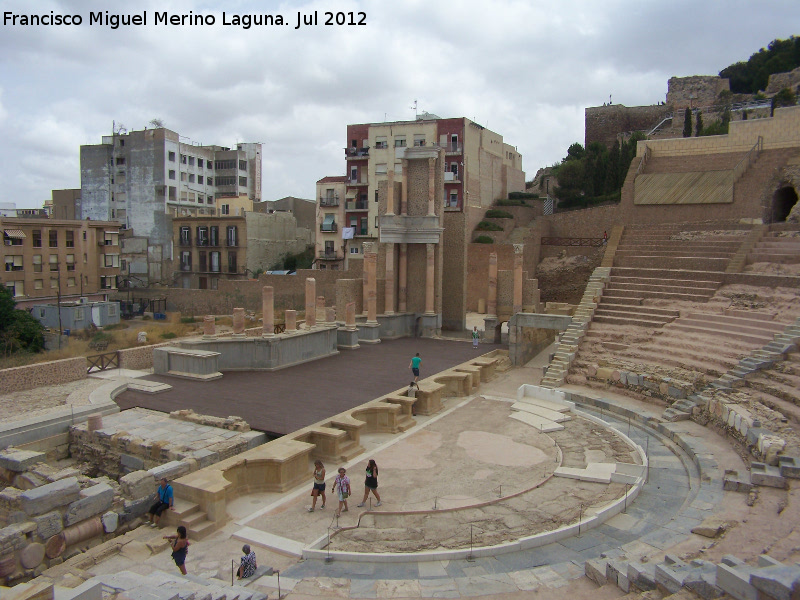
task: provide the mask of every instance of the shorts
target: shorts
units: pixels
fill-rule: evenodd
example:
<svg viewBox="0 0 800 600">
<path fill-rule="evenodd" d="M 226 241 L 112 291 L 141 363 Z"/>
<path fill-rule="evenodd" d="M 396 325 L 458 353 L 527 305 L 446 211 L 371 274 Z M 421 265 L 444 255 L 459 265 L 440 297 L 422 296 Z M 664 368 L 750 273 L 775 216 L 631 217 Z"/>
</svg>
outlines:
<svg viewBox="0 0 800 600">
<path fill-rule="evenodd" d="M 160 517 L 163 511 L 169 508 L 169 504 L 159 501 L 153 505 L 148 512 L 153 515 Z"/>
<path fill-rule="evenodd" d="M 372 490 L 377 489 L 378 485 L 377 478 L 371 478 L 367 477 L 365 481 L 365 487 Z"/>
<path fill-rule="evenodd" d="M 324 492 L 326 488 L 326 484 L 324 483 L 314 483 L 313 486 L 313 490 L 316 490 L 320 492 Z"/>
<path fill-rule="evenodd" d="M 413 368 L 412 366 L 412 372 L 415 376 L 419 376 L 420 373 L 419 368 Z"/>
<path fill-rule="evenodd" d="M 179 550 L 172 552 L 172 557 L 177 567 L 184 565 L 188 550 L 185 546 Z"/>
<path fill-rule="evenodd" d="M 342 493 L 341 490 L 338 493 L 338 500 L 341 502 L 346 501 L 349 496 L 349 493 Z"/>
</svg>

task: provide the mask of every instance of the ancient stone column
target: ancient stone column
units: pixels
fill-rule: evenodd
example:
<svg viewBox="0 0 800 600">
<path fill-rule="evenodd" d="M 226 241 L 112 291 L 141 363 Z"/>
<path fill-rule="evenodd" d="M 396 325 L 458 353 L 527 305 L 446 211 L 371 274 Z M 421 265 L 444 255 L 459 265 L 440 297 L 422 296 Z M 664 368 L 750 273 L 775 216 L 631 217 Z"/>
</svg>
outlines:
<svg viewBox="0 0 800 600">
<path fill-rule="evenodd" d="M 394 251 L 395 245 L 394 243 L 386 243 L 386 263 L 385 286 L 385 314 L 394 314 L 395 296 Z"/>
<path fill-rule="evenodd" d="M 435 215 L 435 172 L 436 158 L 429 158 L 428 161 L 429 172 L 428 191 L 428 215 L 431 216 Z"/>
<path fill-rule="evenodd" d="M 356 302 L 350 302 L 346 304 L 346 316 L 345 325 L 348 329 L 352 330 L 356 329 L 355 318 L 355 312 Z"/>
<path fill-rule="evenodd" d="M 487 317 L 492 317 L 497 315 L 497 290 L 498 262 L 497 253 L 492 252 L 489 256 L 489 276 L 487 302 Z"/>
<path fill-rule="evenodd" d="M 305 317 L 306 329 L 310 329 L 316 325 L 316 283 L 314 278 L 306 278 L 305 313 Z"/>
<path fill-rule="evenodd" d="M 325 304 L 325 296 L 317 296 L 316 301 L 316 322 L 320 323 L 326 321 Z"/>
<path fill-rule="evenodd" d="M 262 289 L 262 337 L 274 337 L 274 288 L 271 286 L 264 286 Z"/>
<path fill-rule="evenodd" d="M 297 331 L 296 318 L 297 310 L 289 309 L 284 311 L 285 321 L 285 329 L 286 333 L 293 333 Z"/>
<path fill-rule="evenodd" d="M 367 286 L 367 324 L 377 324 L 377 292 L 376 288 L 377 262 L 377 253 L 373 250 L 375 243 L 364 243 L 364 264 Z"/>
<path fill-rule="evenodd" d="M 328 323 L 335 323 L 336 319 L 336 311 L 334 307 L 327 307 L 323 310 L 325 310 L 325 321 Z"/>
<path fill-rule="evenodd" d="M 425 313 L 430 315 L 435 314 L 434 305 L 434 292 L 435 288 L 434 284 L 435 268 L 435 262 L 434 258 L 435 252 L 435 244 L 429 243 L 426 246 L 426 271 L 425 294 Z"/>
<path fill-rule="evenodd" d="M 402 172 L 401 195 L 400 215 L 407 215 L 408 205 L 408 159 L 402 159 Z"/>
<path fill-rule="evenodd" d="M 389 165 L 390 168 L 387 168 L 387 204 L 386 215 L 395 215 L 394 181 L 394 165 Z"/>
<path fill-rule="evenodd" d="M 401 243 L 399 250 L 398 279 L 398 308 L 399 312 L 407 312 L 407 267 L 408 245 L 407 243 Z"/>
<path fill-rule="evenodd" d="M 522 311 L 522 292 L 523 260 L 523 244 L 514 244 L 514 253 L 513 288 L 513 313 L 515 314 Z"/>
<path fill-rule="evenodd" d="M 203 332 L 204 338 L 210 338 L 216 335 L 215 327 L 215 319 L 213 315 L 205 315 L 203 322 Z"/>
<path fill-rule="evenodd" d="M 245 322 L 245 308 L 233 308 L 233 335 L 244 336 Z"/>
</svg>

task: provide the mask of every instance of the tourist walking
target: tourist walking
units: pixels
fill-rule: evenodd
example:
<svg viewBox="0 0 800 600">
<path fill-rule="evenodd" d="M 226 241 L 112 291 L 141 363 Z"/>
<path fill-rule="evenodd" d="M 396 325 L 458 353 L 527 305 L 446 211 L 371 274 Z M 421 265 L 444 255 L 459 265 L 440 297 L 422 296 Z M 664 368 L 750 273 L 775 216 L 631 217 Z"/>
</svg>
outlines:
<svg viewBox="0 0 800 600">
<path fill-rule="evenodd" d="M 189 542 L 187 536 L 187 532 L 185 526 L 179 526 L 177 529 L 177 534 L 165 536 L 162 538 L 169 541 L 172 548 L 172 557 L 182 574 L 186 575 L 187 573 L 185 565 L 185 561 L 188 551 Z"/>
<path fill-rule="evenodd" d="M 245 544 L 242 548 L 243 555 L 237 572 L 237 576 L 239 579 L 251 577 L 255 572 L 257 568 L 256 554 L 251 549 L 249 545 Z"/>
<path fill-rule="evenodd" d="M 472 334 L 472 338 L 473 348 L 477 349 L 478 347 L 480 335 L 477 329 L 477 325 L 476 327 L 475 325 Z"/>
<path fill-rule="evenodd" d="M 319 459 L 314 461 L 315 468 L 313 474 L 314 478 L 313 487 L 311 492 L 312 500 L 312 506 L 308 508 L 308 512 L 313 512 L 315 509 L 318 496 L 322 495 L 322 503 L 320 508 L 324 510 L 326 503 L 326 496 L 325 491 L 326 487 L 325 482 L 325 469 L 323 464 Z"/>
<path fill-rule="evenodd" d="M 419 378 L 420 370 L 421 359 L 419 353 L 415 353 L 417 354 L 412 358 L 410 362 L 409 367 L 414 375 L 414 382 L 417 382 Z"/>
<path fill-rule="evenodd" d="M 347 499 L 351 492 L 350 480 L 346 473 L 346 469 L 342 467 L 338 468 L 338 475 L 335 479 L 334 483 L 332 487 L 332 492 L 338 492 L 338 497 L 339 503 L 336 517 L 340 516 L 342 512 L 348 512 Z"/>
<path fill-rule="evenodd" d="M 356 506 L 361 507 L 365 505 L 370 492 L 374 495 L 377 500 L 376 506 L 381 506 L 382 502 L 379 494 L 377 490 L 378 484 L 377 478 L 378 474 L 378 468 L 374 459 L 369 459 L 366 469 L 365 489 L 364 496 L 361 503 Z"/>
<path fill-rule="evenodd" d="M 174 501 L 174 496 L 172 487 L 168 482 L 166 478 L 162 478 L 158 490 L 158 499 L 156 503 L 152 505 L 148 512 L 149 516 L 149 525 L 152 527 L 157 527 L 161 516 L 164 510 L 171 509 Z"/>
</svg>

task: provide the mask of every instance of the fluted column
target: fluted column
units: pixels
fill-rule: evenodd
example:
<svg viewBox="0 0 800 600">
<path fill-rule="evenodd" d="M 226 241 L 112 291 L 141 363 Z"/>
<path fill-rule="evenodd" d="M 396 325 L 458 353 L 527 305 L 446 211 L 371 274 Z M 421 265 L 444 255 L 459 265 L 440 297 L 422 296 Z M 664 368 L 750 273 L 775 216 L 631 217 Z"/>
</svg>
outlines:
<svg viewBox="0 0 800 600">
<path fill-rule="evenodd" d="M 425 299 L 425 310 L 426 314 L 435 314 L 434 303 L 435 298 L 434 293 L 435 288 L 434 284 L 435 268 L 435 262 L 434 258 L 435 254 L 435 244 L 429 243 L 426 246 L 426 266 Z"/>
<path fill-rule="evenodd" d="M 367 324 L 377 324 L 377 292 L 376 288 L 377 262 L 377 254 L 373 249 L 376 244 L 369 242 L 363 244 L 366 280 L 367 284 Z"/>
<path fill-rule="evenodd" d="M 523 263 L 523 244 L 514 244 L 514 253 L 513 290 L 513 313 L 515 314 L 522 311 L 522 285 Z"/>
<path fill-rule="evenodd" d="M 306 328 L 309 329 L 316 325 L 316 283 L 314 278 L 306 278 L 305 303 L 305 316 Z"/>
<path fill-rule="evenodd" d="M 234 308 L 232 322 L 233 320 L 233 335 L 238 336 L 244 336 L 245 322 L 245 308 Z"/>
<path fill-rule="evenodd" d="M 402 173 L 401 196 L 400 215 L 408 215 L 408 159 L 402 159 Z"/>
<path fill-rule="evenodd" d="M 489 256 L 489 276 L 487 302 L 487 317 L 495 317 L 497 313 L 497 288 L 498 266 L 498 260 L 497 253 L 492 252 Z"/>
<path fill-rule="evenodd" d="M 274 337 L 274 288 L 271 286 L 264 286 L 262 289 L 262 337 Z"/>
<path fill-rule="evenodd" d="M 407 312 L 407 267 L 408 243 L 401 243 L 399 250 L 398 279 L 398 308 L 399 312 Z"/>
<path fill-rule="evenodd" d="M 431 216 L 435 215 L 435 178 L 436 158 L 429 158 L 428 161 L 429 172 L 428 191 L 428 215 Z"/>
<path fill-rule="evenodd" d="M 386 264 L 385 287 L 385 314 L 394 314 L 395 298 L 395 284 L 394 261 L 394 253 L 395 243 L 386 243 Z"/>
</svg>

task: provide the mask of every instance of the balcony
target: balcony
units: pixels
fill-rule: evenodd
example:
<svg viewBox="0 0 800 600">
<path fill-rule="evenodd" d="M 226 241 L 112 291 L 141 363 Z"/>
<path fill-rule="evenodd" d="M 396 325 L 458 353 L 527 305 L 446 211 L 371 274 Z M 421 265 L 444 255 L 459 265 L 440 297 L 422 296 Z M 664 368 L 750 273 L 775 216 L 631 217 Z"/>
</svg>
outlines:
<svg viewBox="0 0 800 600">
<path fill-rule="evenodd" d="M 347 181 L 347 185 L 350 186 L 367 186 L 368 183 L 365 179 L 364 181 L 360 181 L 357 179 L 348 179 Z"/>
<path fill-rule="evenodd" d="M 320 232 L 327 233 L 334 233 L 338 231 L 338 225 L 336 222 L 330 223 L 324 223 L 324 222 L 320 224 Z"/>
<path fill-rule="evenodd" d="M 368 232 L 368 228 L 364 228 L 360 229 L 356 228 L 354 235 L 354 237 L 371 237 Z"/>
<path fill-rule="evenodd" d="M 186 247 L 190 247 L 192 246 L 192 242 L 191 238 L 185 238 L 181 237 L 179 242 L 179 246 Z M 105 244 L 99 243 L 97 244 L 99 245 L 103 245 Z"/>
<path fill-rule="evenodd" d="M 368 200 L 351 200 L 346 202 L 346 211 L 366 211 L 369 209 Z"/>
<path fill-rule="evenodd" d="M 338 207 L 340 203 L 338 198 L 334 197 L 333 198 L 325 197 L 319 197 L 320 206 L 325 207 Z"/>
<path fill-rule="evenodd" d="M 461 183 L 458 173 L 449 171 L 444 171 L 444 183 Z"/>
<path fill-rule="evenodd" d="M 183 272 L 190 272 L 191 270 L 191 264 L 181 264 L 180 266 L 180 270 Z"/>
<path fill-rule="evenodd" d="M 442 146 L 445 150 L 446 155 L 450 155 L 461 154 L 463 149 L 461 144 L 455 143 L 457 144 L 449 143 Z"/>
<path fill-rule="evenodd" d="M 226 240 L 226 246 L 229 247 L 238 247 L 238 241 L 235 239 L 230 239 L 230 238 Z"/>
<path fill-rule="evenodd" d="M 343 255 L 338 254 L 334 251 L 320 251 L 318 254 L 318 260 L 331 260 L 333 261 L 338 260 L 343 260 Z"/>
<path fill-rule="evenodd" d="M 358 148 L 348 147 L 350 148 L 345 148 L 346 160 L 365 158 L 369 158 L 369 148 Z"/>
</svg>

